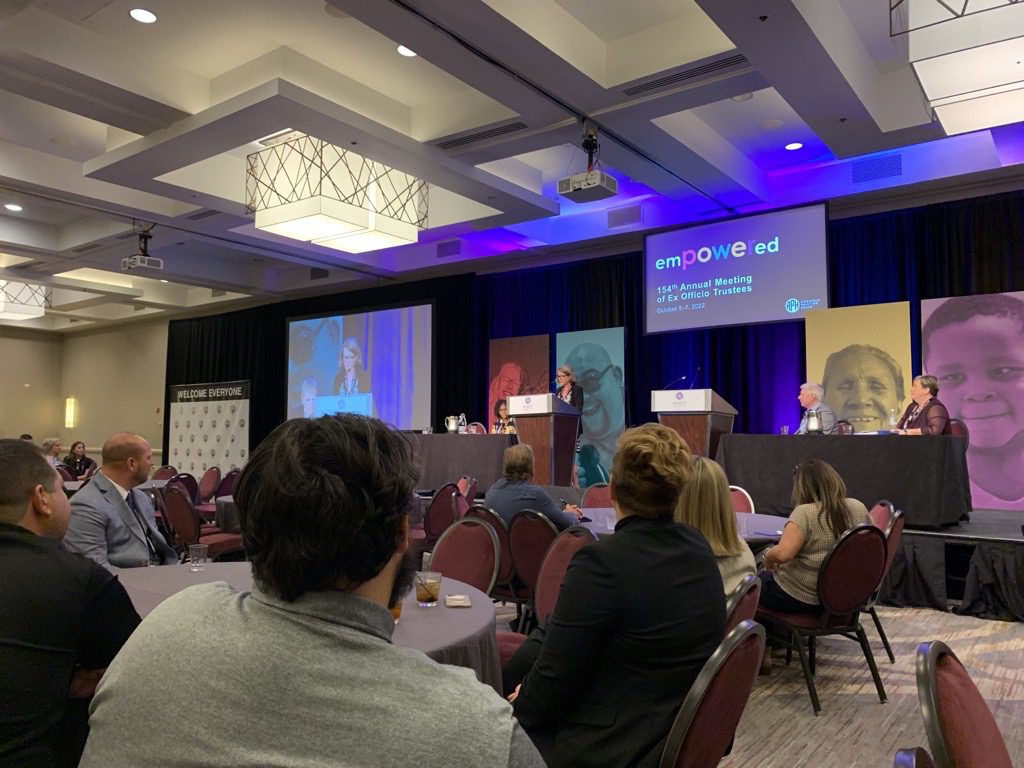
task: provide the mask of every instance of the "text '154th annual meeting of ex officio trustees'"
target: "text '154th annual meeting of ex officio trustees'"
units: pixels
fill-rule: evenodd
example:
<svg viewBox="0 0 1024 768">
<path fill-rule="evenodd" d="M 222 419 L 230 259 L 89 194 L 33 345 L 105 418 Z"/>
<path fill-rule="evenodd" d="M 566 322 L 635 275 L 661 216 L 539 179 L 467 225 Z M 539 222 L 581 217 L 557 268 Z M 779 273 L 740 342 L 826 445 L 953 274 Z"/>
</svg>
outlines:
<svg viewBox="0 0 1024 768">
<path fill-rule="evenodd" d="M 726 278 L 716 278 L 698 282 L 678 283 L 670 283 L 657 286 L 657 302 L 660 306 L 655 309 L 658 314 L 701 309 L 705 309 L 705 299 L 751 293 L 753 280 L 752 275 L 742 275 Z"/>
</svg>

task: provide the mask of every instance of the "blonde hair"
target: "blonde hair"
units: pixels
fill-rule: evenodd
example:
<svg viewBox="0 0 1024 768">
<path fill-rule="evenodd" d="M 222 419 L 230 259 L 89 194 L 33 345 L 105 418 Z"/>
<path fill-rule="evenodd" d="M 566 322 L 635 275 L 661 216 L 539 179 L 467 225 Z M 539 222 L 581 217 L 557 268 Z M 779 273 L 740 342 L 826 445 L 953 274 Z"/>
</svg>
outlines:
<svg viewBox="0 0 1024 768">
<path fill-rule="evenodd" d="M 726 476 L 723 470 L 715 461 L 697 456 L 694 460 L 694 473 L 681 494 L 675 515 L 676 521 L 692 526 L 703 534 L 716 557 L 741 555 L 743 548 L 739 539 Z"/>
<path fill-rule="evenodd" d="M 679 497 L 691 475 L 692 455 L 688 446 L 676 431 L 660 424 L 650 423 L 624 431 L 619 439 L 617 451 L 613 460 L 612 474 L 613 496 L 620 509 L 644 518 L 670 518 L 674 513 Z"/>
</svg>

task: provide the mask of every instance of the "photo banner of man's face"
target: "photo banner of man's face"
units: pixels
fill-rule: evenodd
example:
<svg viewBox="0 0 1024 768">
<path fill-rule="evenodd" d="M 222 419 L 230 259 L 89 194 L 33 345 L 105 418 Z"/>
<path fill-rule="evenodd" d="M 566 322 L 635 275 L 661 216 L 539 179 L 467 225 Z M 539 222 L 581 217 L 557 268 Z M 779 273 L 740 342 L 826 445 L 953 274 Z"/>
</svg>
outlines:
<svg viewBox="0 0 1024 768">
<path fill-rule="evenodd" d="M 977 509 L 1000 509 L 1024 511 L 1024 388 L 1024 291 L 924 300 L 922 304 L 922 371 L 937 378 L 939 390 L 937 397 L 946 407 L 951 418 L 961 420 L 968 430 L 967 460 L 971 482 L 972 505 Z"/>
<path fill-rule="evenodd" d="M 548 393 L 551 376 L 549 368 L 549 337 L 544 335 L 491 339 L 489 347 L 489 383 L 487 424 L 490 432 L 496 419 L 496 410 L 500 401 L 506 401 L 509 396 Z"/>
<path fill-rule="evenodd" d="M 856 432 L 886 430 L 901 415 L 908 401 L 912 377 L 909 302 L 891 303 L 809 311 L 805 323 L 807 380 L 820 383 L 824 389 L 824 402 L 833 410 L 837 419 L 849 422 Z"/>
<path fill-rule="evenodd" d="M 562 333 L 556 335 L 556 365 L 568 364 L 573 368 L 577 384 L 583 389 L 582 437 L 580 450 L 577 454 L 577 471 L 580 485 L 584 487 L 609 480 L 618 438 L 625 429 L 624 356 L 624 327 Z"/>
</svg>

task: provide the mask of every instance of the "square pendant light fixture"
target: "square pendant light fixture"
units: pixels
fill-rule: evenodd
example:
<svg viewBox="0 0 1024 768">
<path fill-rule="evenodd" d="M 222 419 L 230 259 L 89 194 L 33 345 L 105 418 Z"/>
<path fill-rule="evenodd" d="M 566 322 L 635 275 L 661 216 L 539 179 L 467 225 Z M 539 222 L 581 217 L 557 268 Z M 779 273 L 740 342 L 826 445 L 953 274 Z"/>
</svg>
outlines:
<svg viewBox="0 0 1024 768">
<path fill-rule="evenodd" d="M 48 292 L 46 287 L 42 285 L 0 280 L 0 320 L 24 321 L 42 317 L 49 302 Z"/>
<path fill-rule="evenodd" d="M 255 215 L 255 228 L 286 237 L 352 253 L 359 253 L 418 242 L 419 231 L 426 226 L 428 186 L 424 181 L 308 135 L 290 131 L 265 149 L 247 156 L 247 209 Z"/>
<path fill-rule="evenodd" d="M 890 35 L 906 46 L 907 56 L 931 108 L 948 135 L 963 133 L 1020 121 L 1024 115 L 1024 3 L 1019 0 L 890 0 Z"/>
</svg>

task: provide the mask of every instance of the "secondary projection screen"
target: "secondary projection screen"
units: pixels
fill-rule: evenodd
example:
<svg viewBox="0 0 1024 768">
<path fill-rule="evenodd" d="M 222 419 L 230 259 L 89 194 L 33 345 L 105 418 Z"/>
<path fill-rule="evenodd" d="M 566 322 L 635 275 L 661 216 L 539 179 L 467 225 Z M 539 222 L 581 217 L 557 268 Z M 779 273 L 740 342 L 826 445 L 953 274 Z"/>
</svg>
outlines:
<svg viewBox="0 0 1024 768">
<path fill-rule="evenodd" d="M 806 310 L 827 307 L 826 211 L 823 203 L 648 235 L 645 239 L 645 331 L 649 333 L 766 322 L 803 318 Z"/>
<path fill-rule="evenodd" d="M 430 425 L 432 385 L 432 305 L 420 305 L 383 310 L 289 320 L 288 365 L 288 417 L 310 417 L 342 412 L 372 415 L 401 429 L 422 429 Z"/>
</svg>

